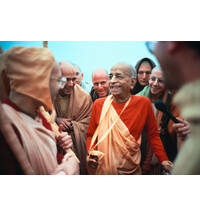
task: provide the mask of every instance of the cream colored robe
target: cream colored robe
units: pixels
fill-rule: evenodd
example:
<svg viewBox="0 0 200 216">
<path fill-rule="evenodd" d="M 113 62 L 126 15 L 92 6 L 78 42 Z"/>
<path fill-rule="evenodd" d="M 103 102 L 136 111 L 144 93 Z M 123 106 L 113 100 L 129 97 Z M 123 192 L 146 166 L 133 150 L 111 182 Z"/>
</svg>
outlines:
<svg viewBox="0 0 200 216">
<path fill-rule="evenodd" d="M 72 149 L 80 161 L 80 173 L 83 174 L 87 174 L 86 161 L 86 132 L 87 132 L 90 120 L 92 107 L 93 104 L 90 95 L 83 88 L 76 84 L 72 92 L 69 97 L 62 97 L 58 94 L 54 104 L 55 104 L 55 109 L 58 117 L 66 118 L 67 119 L 71 118 L 74 126 L 74 133 L 72 133 L 73 145 Z"/>
<path fill-rule="evenodd" d="M 42 125 L 42 121 L 39 117 L 37 121 L 33 119 L 25 114 L 17 111 L 8 105 L 4 104 L 3 103 L 2 107 L 4 111 L 7 115 L 10 121 L 17 129 L 21 137 L 22 141 L 22 147 L 34 172 L 36 174 L 44 174 L 42 175 L 51 174 L 57 166 L 57 149 L 55 137 L 54 133 L 47 129 Z"/>
<path fill-rule="evenodd" d="M 200 80 L 197 80 L 184 86 L 177 93 L 174 98 L 174 103 L 180 108 L 182 116 L 187 120 L 189 121 L 191 129 L 191 134 L 188 135 L 188 137 L 184 143 L 174 163 L 174 166 L 172 170 L 172 174 L 180 174 L 184 175 L 193 174 L 200 174 Z"/>
<path fill-rule="evenodd" d="M 130 132 L 126 126 L 120 118 L 120 116 L 127 106 L 130 100 L 126 103 L 119 116 L 116 111 L 112 105 L 112 96 L 108 96 L 104 103 L 100 119 L 99 125 L 92 138 L 91 147 L 93 144 L 97 137 L 98 142 L 92 149 L 97 146 L 98 150 L 104 154 L 100 157 L 98 162 L 100 163 L 95 174 L 101 175 L 110 174 L 108 175 L 129 174 L 141 174 L 141 170 L 140 165 L 141 156 L 140 149 L 141 135 L 137 142 L 134 137 L 130 133 Z"/>
</svg>

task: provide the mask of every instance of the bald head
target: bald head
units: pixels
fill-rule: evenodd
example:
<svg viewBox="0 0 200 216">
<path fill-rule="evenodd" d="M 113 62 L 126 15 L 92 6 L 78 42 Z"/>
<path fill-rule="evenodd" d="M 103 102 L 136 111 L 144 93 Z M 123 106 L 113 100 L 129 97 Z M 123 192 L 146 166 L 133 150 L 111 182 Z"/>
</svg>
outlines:
<svg viewBox="0 0 200 216">
<path fill-rule="evenodd" d="M 92 74 L 92 81 L 93 79 L 93 78 L 98 77 L 105 77 L 105 79 L 108 79 L 108 73 L 105 69 L 101 68 L 97 68 L 99 69 L 94 70 Z"/>
<path fill-rule="evenodd" d="M 129 74 L 130 78 L 135 78 L 136 76 L 136 72 L 133 66 L 127 63 L 122 62 L 115 64 L 111 69 L 111 71 L 114 70 L 120 69 L 119 70 L 123 69 L 123 71 L 125 71 Z"/>
<path fill-rule="evenodd" d="M 157 66 L 153 68 L 151 73 L 155 72 L 153 71 L 158 71 L 162 73 L 163 75 L 162 69 L 158 66 Z"/>
<path fill-rule="evenodd" d="M 109 82 L 108 73 L 105 69 L 101 68 L 99 68 L 95 70 L 92 75 L 92 79 L 94 90 L 96 91 L 100 98 L 103 97 L 105 97 L 109 95 Z"/>
<path fill-rule="evenodd" d="M 66 61 L 63 61 L 60 63 L 61 67 L 62 76 L 66 78 L 66 82 L 64 88 L 59 91 L 60 95 L 62 96 L 66 96 L 71 94 L 73 90 L 75 84 L 76 78 L 76 71 L 72 64 Z"/>
<path fill-rule="evenodd" d="M 61 66 L 61 70 L 64 77 L 75 77 L 76 76 L 76 72 L 75 69 L 72 64 L 66 61 L 62 61 L 60 64 Z"/>
</svg>

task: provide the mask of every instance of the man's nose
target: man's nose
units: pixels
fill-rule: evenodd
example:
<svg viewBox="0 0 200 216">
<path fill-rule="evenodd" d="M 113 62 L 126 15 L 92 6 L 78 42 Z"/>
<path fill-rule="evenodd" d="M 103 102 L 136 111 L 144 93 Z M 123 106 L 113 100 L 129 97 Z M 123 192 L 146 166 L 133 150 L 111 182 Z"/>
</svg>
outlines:
<svg viewBox="0 0 200 216">
<path fill-rule="evenodd" d="M 157 87 L 158 83 L 158 79 L 156 79 L 153 84 L 154 85 L 156 85 Z"/>
<path fill-rule="evenodd" d="M 103 87 L 99 82 L 99 86 L 98 87 L 100 90 L 104 88 Z"/>
<path fill-rule="evenodd" d="M 74 84 L 72 80 L 71 79 L 68 83 L 68 86 L 73 87 Z"/>
<path fill-rule="evenodd" d="M 143 79 L 146 79 L 147 78 L 147 74 L 145 73 L 143 73 Z"/>
<path fill-rule="evenodd" d="M 113 76 L 112 77 L 109 81 L 111 83 L 116 82 L 116 78 L 115 75 Z"/>
</svg>

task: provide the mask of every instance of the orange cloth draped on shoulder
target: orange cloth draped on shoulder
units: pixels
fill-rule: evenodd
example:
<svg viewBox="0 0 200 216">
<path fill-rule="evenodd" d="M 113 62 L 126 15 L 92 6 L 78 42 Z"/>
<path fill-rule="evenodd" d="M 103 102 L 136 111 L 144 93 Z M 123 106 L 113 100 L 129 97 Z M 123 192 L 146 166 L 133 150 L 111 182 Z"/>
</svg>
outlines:
<svg viewBox="0 0 200 216">
<path fill-rule="evenodd" d="M 22 144 L 23 149 L 36 175 L 37 174 L 51 174 L 57 166 L 57 148 L 55 144 L 56 140 L 55 139 L 55 134 L 51 131 L 46 129 L 42 124 L 42 119 L 38 119 L 37 121 L 33 119 L 27 115 L 21 112 L 16 111 L 15 109 L 10 106 L 6 104 L 2 104 L 2 108 L 6 113 L 9 119 L 11 124 L 17 129 L 21 138 Z"/>
<path fill-rule="evenodd" d="M 69 119 L 72 119 L 72 122 L 74 126 L 74 130 L 72 134 L 71 135 L 73 140 L 73 144 L 72 149 L 80 161 L 80 166 L 81 174 L 87 174 L 86 161 L 86 134 L 89 125 L 92 107 L 93 104 L 90 96 L 87 91 L 83 89 L 83 88 L 76 84 L 71 94 L 65 97 L 62 97 L 58 94 L 55 101 L 55 109 L 58 117 Z"/>
<path fill-rule="evenodd" d="M 121 154 L 121 161 L 115 162 L 115 165 L 111 164 L 110 166 L 117 166 L 118 171 L 113 173 L 110 172 L 109 174 L 140 174 L 140 159 L 141 155 L 140 150 L 140 143 L 136 141 L 140 138 L 143 127 L 146 132 L 147 139 L 158 158 L 160 162 L 168 160 L 168 158 L 166 154 L 161 141 L 159 135 L 156 122 L 152 108 L 149 99 L 141 96 L 137 96 L 131 95 L 131 98 L 129 104 L 120 116 L 118 126 L 116 125 L 115 130 L 117 130 L 117 133 L 111 130 L 109 138 L 102 148 L 101 144 L 101 147 L 97 146 L 98 150 L 102 149 L 104 152 L 107 146 L 106 155 L 108 151 L 110 153 L 104 157 L 110 157 L 107 161 L 114 161 L 113 156 L 121 151 L 123 155 L 129 154 L 130 158 L 125 163 L 125 161 Z M 99 124 L 102 111 L 106 98 L 102 98 L 95 101 L 93 106 L 89 128 L 87 134 L 87 151 L 94 146 L 90 147 L 91 141 L 96 129 Z M 118 116 L 124 107 L 126 103 L 122 103 L 120 104 L 113 101 L 112 100 L 110 108 L 108 108 L 109 117 L 111 120 L 107 120 L 107 128 L 105 123 L 103 127 L 100 126 L 98 136 L 98 140 L 100 140 L 102 135 L 105 134 L 109 127 L 108 121 L 110 121 L 114 118 Z M 116 148 L 115 143 L 116 138 L 118 140 L 122 139 L 126 140 L 123 146 L 126 146 L 126 151 L 124 151 L 113 150 Z M 119 134 L 122 134 L 121 138 L 119 138 Z M 122 148 L 119 144 L 117 148 Z M 128 167 L 129 170 L 124 170 Z M 132 165 L 129 167 L 131 161 Z M 110 144 L 111 140 L 113 144 Z M 126 168 L 123 170 L 124 166 Z M 111 98 L 111 96 L 107 98 Z M 128 140 L 126 139 L 128 136 Z M 112 152 L 116 152 L 115 154 Z"/>
<path fill-rule="evenodd" d="M 49 86 L 49 81 L 52 69 L 55 63 L 55 59 L 52 53 L 48 48 L 28 47 L 15 46 L 8 50 L 3 53 L 0 57 L 0 101 L 6 99 L 12 89 L 17 92 L 28 96 L 37 100 L 41 102 L 47 111 L 52 110 L 52 104 Z"/>
</svg>

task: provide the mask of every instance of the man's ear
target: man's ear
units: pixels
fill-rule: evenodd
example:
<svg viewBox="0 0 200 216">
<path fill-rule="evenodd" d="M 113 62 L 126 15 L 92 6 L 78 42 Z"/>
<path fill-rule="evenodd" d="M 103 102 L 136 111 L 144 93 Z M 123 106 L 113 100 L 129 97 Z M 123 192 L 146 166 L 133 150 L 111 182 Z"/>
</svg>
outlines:
<svg viewBox="0 0 200 216">
<path fill-rule="evenodd" d="M 132 78 L 131 81 L 131 89 L 133 89 L 137 81 L 136 78 Z"/>
<path fill-rule="evenodd" d="M 82 72 L 81 75 L 81 79 L 83 79 L 84 74 Z"/>
</svg>

